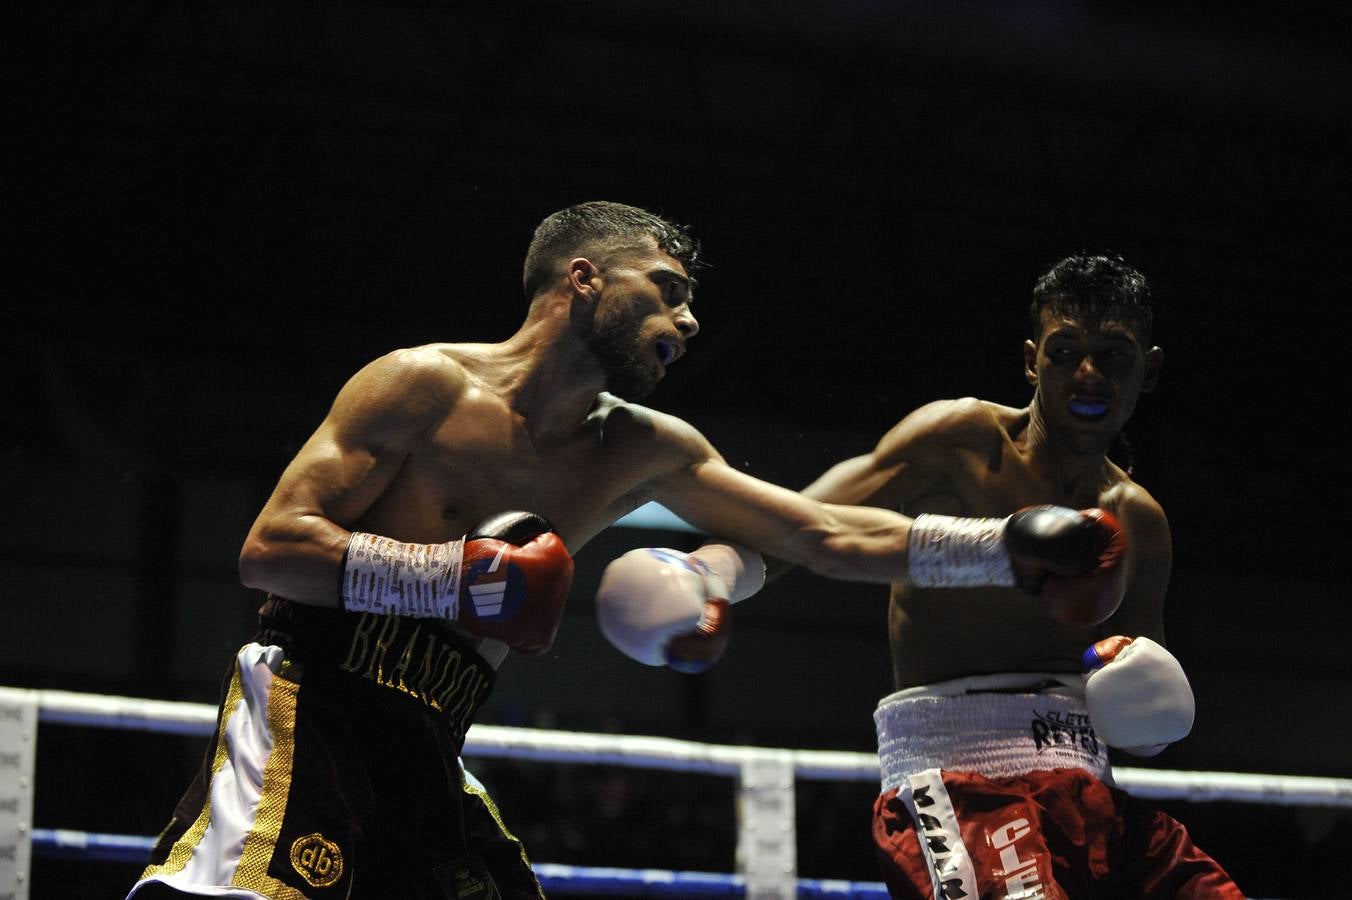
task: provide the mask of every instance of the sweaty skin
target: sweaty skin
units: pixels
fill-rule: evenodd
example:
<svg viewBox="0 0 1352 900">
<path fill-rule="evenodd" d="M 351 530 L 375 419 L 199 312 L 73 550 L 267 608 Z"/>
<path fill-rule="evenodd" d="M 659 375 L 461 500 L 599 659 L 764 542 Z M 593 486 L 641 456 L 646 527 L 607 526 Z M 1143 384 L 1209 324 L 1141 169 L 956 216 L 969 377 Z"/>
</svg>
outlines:
<svg viewBox="0 0 1352 900">
<path fill-rule="evenodd" d="M 624 383 L 654 385 L 699 327 L 689 308 L 690 283 L 682 264 L 649 242 L 602 260 L 573 259 L 553 287 L 535 299 L 520 331 L 501 344 L 434 344 L 393 352 L 367 365 L 342 388 L 326 418 L 285 471 L 246 540 L 239 562 L 243 583 L 306 604 L 337 607 L 339 570 L 351 530 L 366 531 L 406 541 L 432 543 L 459 538 L 485 517 L 506 510 L 528 510 L 550 519 L 572 553 L 619 517 L 647 501 L 659 501 L 696 526 L 782 557 L 829 576 L 885 582 L 904 577 L 909 520 L 896 512 L 825 505 L 736 471 L 691 424 L 606 393 L 613 380 L 587 342 L 600 330 L 630 363 Z"/>
<path fill-rule="evenodd" d="M 1005 516 L 1026 505 L 1051 503 L 1076 508 L 1101 507 L 1116 514 L 1130 541 L 1127 594 L 1116 613 L 1098 626 L 1080 627 L 1054 622 L 1040 598 L 1010 588 L 916 589 L 903 581 L 892 584 L 888 620 L 896 690 L 965 676 L 1006 672 L 1078 672 L 1084 647 L 1111 634 L 1143 635 L 1163 643 L 1162 607 L 1172 563 L 1168 523 L 1158 503 L 1105 455 L 1142 391 L 1152 388 L 1162 355 L 1137 345 L 1130 329 L 1117 323 L 1085 321 L 1044 310 L 1041 340 L 1026 345 L 1026 376 L 1036 389 L 1030 406 L 1018 409 L 970 398 L 940 401 L 918 408 L 887 433 L 871 453 L 841 462 L 803 492 L 827 502 L 883 506 L 913 516 L 926 512 L 963 516 Z M 1108 405 L 1108 413 L 1095 421 L 1071 414 L 1087 397 Z"/>
</svg>

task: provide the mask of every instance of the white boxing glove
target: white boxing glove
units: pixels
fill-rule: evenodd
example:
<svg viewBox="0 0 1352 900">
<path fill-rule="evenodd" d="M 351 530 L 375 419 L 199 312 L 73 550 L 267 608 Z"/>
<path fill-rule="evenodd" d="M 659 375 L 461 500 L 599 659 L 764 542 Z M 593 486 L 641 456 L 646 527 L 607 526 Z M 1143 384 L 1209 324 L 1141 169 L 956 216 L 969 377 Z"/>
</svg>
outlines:
<svg viewBox="0 0 1352 900">
<path fill-rule="evenodd" d="M 641 548 L 629 552 L 610 563 L 604 571 L 595 597 L 599 626 L 610 643 L 634 660 L 653 666 L 669 666 L 683 672 L 701 672 L 715 663 L 726 649 L 731 626 L 728 605 L 754 593 L 764 583 L 764 564 L 759 554 L 730 544 L 707 544 L 691 554 L 665 548 Z"/>
<path fill-rule="evenodd" d="M 1152 756 L 1189 733 L 1194 722 L 1195 704 L 1192 689 L 1178 660 L 1159 644 L 1145 637 L 1130 638 L 1119 635 L 1100 640 L 1085 651 L 1082 659 L 1086 677 L 1085 684 L 1086 704 L 1095 732 L 1109 745 L 1139 756 Z"/>
</svg>

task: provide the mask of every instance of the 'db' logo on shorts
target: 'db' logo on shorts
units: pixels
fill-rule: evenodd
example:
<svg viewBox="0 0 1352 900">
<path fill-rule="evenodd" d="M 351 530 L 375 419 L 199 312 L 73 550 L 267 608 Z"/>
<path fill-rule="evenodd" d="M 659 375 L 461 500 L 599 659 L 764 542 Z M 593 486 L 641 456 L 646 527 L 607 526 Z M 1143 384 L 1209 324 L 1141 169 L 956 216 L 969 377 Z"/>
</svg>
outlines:
<svg viewBox="0 0 1352 900">
<path fill-rule="evenodd" d="M 328 840 L 318 833 L 313 833 L 299 838 L 293 843 L 290 852 L 290 860 L 293 867 L 311 886 L 320 888 L 329 886 L 337 882 L 343 875 L 343 856 L 337 844 Z"/>
</svg>

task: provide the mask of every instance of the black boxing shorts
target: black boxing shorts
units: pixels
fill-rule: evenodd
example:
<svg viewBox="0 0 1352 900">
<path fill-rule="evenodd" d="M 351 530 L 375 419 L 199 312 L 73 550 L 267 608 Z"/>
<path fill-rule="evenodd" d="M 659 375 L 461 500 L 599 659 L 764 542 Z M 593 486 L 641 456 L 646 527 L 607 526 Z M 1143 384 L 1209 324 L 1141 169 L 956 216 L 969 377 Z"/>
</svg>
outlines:
<svg viewBox="0 0 1352 900">
<path fill-rule="evenodd" d="M 269 601 L 258 640 L 240 649 L 226 684 L 216 732 L 201 770 L 178 806 L 136 888 L 154 883 L 188 895 L 247 898 L 427 898 L 538 898 L 543 896 L 519 841 L 510 834 L 484 788 L 464 771 L 458 757 L 467 727 L 491 688 L 496 674 L 471 643 L 435 622 L 323 610 L 297 610 Z"/>
</svg>

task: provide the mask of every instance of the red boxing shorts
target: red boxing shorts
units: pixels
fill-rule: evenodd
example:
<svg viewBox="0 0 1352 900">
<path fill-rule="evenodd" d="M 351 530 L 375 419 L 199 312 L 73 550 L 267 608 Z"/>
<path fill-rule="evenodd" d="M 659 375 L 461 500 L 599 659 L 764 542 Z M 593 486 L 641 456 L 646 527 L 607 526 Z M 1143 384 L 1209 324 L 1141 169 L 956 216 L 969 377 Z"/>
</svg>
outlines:
<svg viewBox="0 0 1352 900">
<path fill-rule="evenodd" d="M 874 807 L 873 830 L 875 847 L 889 893 L 895 898 L 950 900 L 973 898 L 1211 898 L 1242 900 L 1243 895 L 1221 867 L 1193 844 L 1181 823 L 1111 786 L 1106 747 L 1095 737 L 1076 679 L 1066 676 L 1019 675 L 972 678 L 904 691 L 883 699 L 875 714 L 884 787 Z"/>
</svg>

